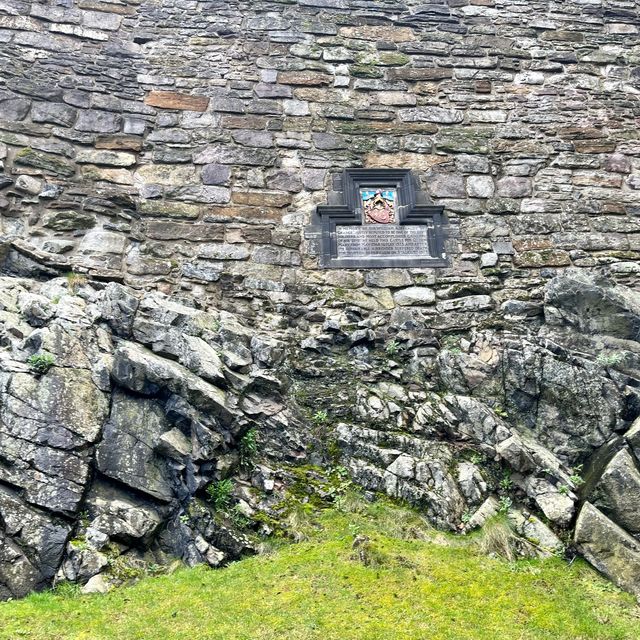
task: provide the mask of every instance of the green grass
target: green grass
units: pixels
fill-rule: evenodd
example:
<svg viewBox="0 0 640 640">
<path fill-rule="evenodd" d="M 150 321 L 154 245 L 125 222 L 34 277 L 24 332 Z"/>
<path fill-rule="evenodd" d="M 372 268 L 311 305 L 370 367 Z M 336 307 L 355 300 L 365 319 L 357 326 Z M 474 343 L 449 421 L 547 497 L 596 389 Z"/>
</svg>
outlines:
<svg viewBox="0 0 640 640">
<path fill-rule="evenodd" d="M 635 639 L 640 637 L 639 611 L 634 599 L 613 587 L 580 561 L 569 565 L 561 560 L 507 562 L 478 554 L 473 538 L 464 540 L 432 531 L 416 514 L 387 504 L 344 504 L 350 511 L 325 510 L 307 529 L 307 542 L 281 546 L 272 553 L 246 559 L 221 570 L 195 569 L 143 580 L 135 586 L 115 590 L 105 596 L 82 596 L 52 592 L 36 594 L 23 601 L 0 604 L 0 639 L 170 640 L 414 640 Z M 364 562 L 352 545 L 356 534 L 366 534 Z"/>
</svg>

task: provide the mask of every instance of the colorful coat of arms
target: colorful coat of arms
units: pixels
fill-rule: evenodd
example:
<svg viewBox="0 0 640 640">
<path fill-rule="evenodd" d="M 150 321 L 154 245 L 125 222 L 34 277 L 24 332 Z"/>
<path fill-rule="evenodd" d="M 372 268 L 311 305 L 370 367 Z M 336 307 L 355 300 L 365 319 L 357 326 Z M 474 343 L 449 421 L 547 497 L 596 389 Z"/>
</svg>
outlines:
<svg viewBox="0 0 640 640">
<path fill-rule="evenodd" d="M 374 224 L 388 224 L 395 223 L 396 219 L 396 191 L 393 189 L 361 189 L 361 195 L 363 206 L 365 223 Z"/>
</svg>

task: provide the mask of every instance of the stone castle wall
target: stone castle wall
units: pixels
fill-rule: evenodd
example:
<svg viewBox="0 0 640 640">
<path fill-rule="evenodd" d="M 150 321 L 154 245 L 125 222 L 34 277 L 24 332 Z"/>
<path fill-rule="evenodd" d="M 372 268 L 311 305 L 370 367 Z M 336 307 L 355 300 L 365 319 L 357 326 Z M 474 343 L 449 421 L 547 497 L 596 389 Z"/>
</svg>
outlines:
<svg viewBox="0 0 640 640">
<path fill-rule="evenodd" d="M 640 252 L 640 6 L 633 0 L 376 0 L 133 1 L 63 0 L 44 2 L 0 1 L 0 210 L 6 268 L 25 273 L 76 271 L 137 287 L 189 293 L 250 317 L 274 311 L 287 314 L 301 326 L 313 318 L 313 305 L 388 310 L 407 307 L 438 328 L 468 327 L 470 312 L 500 310 L 524 316 L 537 314 L 540 283 L 567 266 L 603 267 L 627 282 L 635 280 Z M 335 177 L 346 167 L 412 168 L 433 203 L 444 205 L 449 224 L 448 269 L 341 271 L 319 269 L 314 238 L 304 232 L 317 205 L 326 203 Z"/>
</svg>

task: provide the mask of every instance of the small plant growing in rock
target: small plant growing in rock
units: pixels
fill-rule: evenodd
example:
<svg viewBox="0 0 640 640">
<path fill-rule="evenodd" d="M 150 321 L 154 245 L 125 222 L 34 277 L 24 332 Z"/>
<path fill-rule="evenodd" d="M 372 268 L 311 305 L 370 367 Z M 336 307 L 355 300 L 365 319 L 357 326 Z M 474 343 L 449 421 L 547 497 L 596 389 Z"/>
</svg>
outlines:
<svg viewBox="0 0 640 640">
<path fill-rule="evenodd" d="M 456 355 L 462 353 L 460 346 L 459 337 L 455 335 L 448 335 L 441 338 L 440 343 L 441 349 L 445 350 L 452 354 Z"/>
<path fill-rule="evenodd" d="M 348 470 L 342 466 L 337 466 L 331 470 L 331 473 L 328 485 L 324 492 L 326 498 L 333 500 L 344 495 L 347 491 L 353 487 L 353 483 L 350 477 Z"/>
<path fill-rule="evenodd" d="M 569 488 L 566 484 L 562 484 L 558 486 L 558 492 L 562 495 L 567 495 L 569 492 Z"/>
<path fill-rule="evenodd" d="M 34 354 L 27 359 L 27 362 L 34 372 L 35 372 L 39 375 L 43 375 L 47 373 L 50 368 L 54 365 L 55 361 L 54 357 L 50 354 L 46 353 Z"/>
<path fill-rule="evenodd" d="M 462 515 L 461 519 L 462 523 L 466 525 L 467 524 L 471 521 L 473 515 L 471 511 L 467 509 Z"/>
<path fill-rule="evenodd" d="M 239 529 L 247 529 L 251 525 L 252 521 L 246 514 L 242 512 L 237 504 L 233 509 L 230 510 L 228 514 L 235 527 Z"/>
<path fill-rule="evenodd" d="M 231 502 L 233 489 L 233 481 L 228 478 L 210 484 L 207 488 L 207 492 L 210 502 L 216 511 L 223 511 L 228 508 Z"/>
<path fill-rule="evenodd" d="M 583 465 L 581 464 L 574 467 L 573 472 L 569 477 L 574 486 L 574 487 L 578 488 L 584 484 L 585 482 L 584 478 L 582 477 Z"/>
<path fill-rule="evenodd" d="M 621 364 L 624 360 L 624 355 L 619 352 L 615 352 L 608 354 L 599 354 L 596 359 L 596 362 L 601 365 L 606 367 L 613 366 Z"/>
<path fill-rule="evenodd" d="M 513 504 L 511 498 L 507 497 L 508 496 L 503 496 L 499 502 L 499 507 L 498 512 L 501 514 L 506 515 Z"/>
<path fill-rule="evenodd" d="M 244 434 L 239 443 L 239 451 L 240 465 L 245 468 L 253 466 L 252 465 L 258 450 L 257 437 L 257 430 L 253 428 Z"/>
<path fill-rule="evenodd" d="M 69 544 L 73 549 L 77 551 L 81 551 L 87 549 L 88 547 L 86 539 L 84 535 L 80 535 L 75 538 L 70 540 Z"/>
<path fill-rule="evenodd" d="M 388 355 L 393 355 L 397 354 L 400 350 L 400 344 L 396 339 L 391 339 L 386 343 L 385 350 Z"/>
<path fill-rule="evenodd" d="M 504 419 L 508 418 L 508 414 L 507 412 L 502 406 L 498 405 L 493 410 L 495 414 Z"/>
<path fill-rule="evenodd" d="M 67 283 L 69 290 L 71 293 L 75 294 L 81 286 L 85 285 L 88 281 L 86 276 L 74 272 L 70 272 L 66 274 Z"/>
<path fill-rule="evenodd" d="M 504 491 L 508 491 L 512 488 L 513 484 L 510 473 L 509 471 L 505 471 L 502 478 L 499 483 L 500 488 Z"/>
<path fill-rule="evenodd" d="M 328 415 L 327 411 L 323 410 L 318 410 L 313 414 L 312 418 L 313 422 L 317 425 L 322 425 L 328 423 Z"/>
<path fill-rule="evenodd" d="M 331 461 L 337 464 L 340 460 L 342 453 L 338 440 L 335 438 L 330 438 L 327 442 L 326 447 L 326 451 L 327 455 Z"/>
</svg>

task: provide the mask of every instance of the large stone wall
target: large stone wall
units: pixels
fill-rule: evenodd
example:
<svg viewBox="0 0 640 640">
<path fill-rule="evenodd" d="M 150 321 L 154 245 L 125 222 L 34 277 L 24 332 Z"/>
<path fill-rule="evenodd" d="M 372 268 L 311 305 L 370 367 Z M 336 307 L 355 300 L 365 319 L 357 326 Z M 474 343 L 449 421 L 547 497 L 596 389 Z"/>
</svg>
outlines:
<svg viewBox="0 0 640 640">
<path fill-rule="evenodd" d="M 73 271 L 165 292 L 184 290 L 250 317 L 275 310 L 300 320 L 313 303 L 390 310 L 397 306 L 420 306 L 425 321 L 439 327 L 469 326 L 468 312 L 503 309 L 526 314 L 541 282 L 563 267 L 610 265 L 611 273 L 633 279 L 640 253 L 640 99 L 640 10 L 633 0 L 429 0 L 135 1 L 61 0 L 45 2 L 0 1 L 0 163 L 0 211 L 8 268 L 24 272 Z M 347 166 L 412 168 L 435 204 L 444 204 L 449 223 L 449 269 L 398 271 L 328 271 L 318 269 L 315 240 L 304 231 L 317 204 L 326 203 L 334 176 Z"/>
<path fill-rule="evenodd" d="M 575 547 L 619 585 L 640 594 L 640 465 L 640 298 L 634 289 L 640 273 L 640 6 L 629 0 L 547 2 L 523 0 L 294 0 L 241 2 L 197 1 L 0 0 L 0 270 L 8 273 L 0 288 L 0 601 L 61 580 L 119 582 L 131 567 L 168 563 L 173 558 L 216 565 L 250 551 L 253 541 L 286 518 L 287 487 L 296 481 L 290 463 L 339 464 L 365 489 L 410 501 L 439 527 L 465 532 L 502 510 L 533 554 Z M 337 176 L 347 167 L 411 168 L 431 201 L 446 208 L 449 266 L 437 269 L 325 270 L 318 268 L 317 234 L 310 226 L 315 207 L 333 200 Z M 230 478 L 243 525 L 212 505 L 207 492 L 214 482 Z M 243 462 L 243 442 L 252 432 L 259 458 Z M 70 270 L 90 277 L 52 278 Z"/>
</svg>

